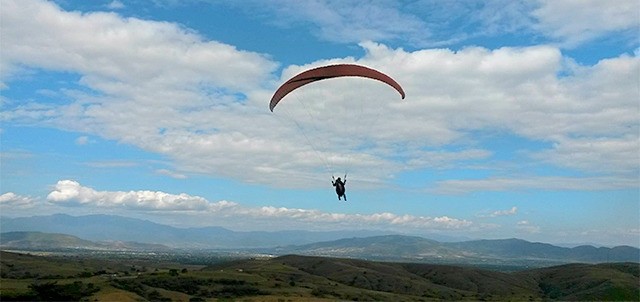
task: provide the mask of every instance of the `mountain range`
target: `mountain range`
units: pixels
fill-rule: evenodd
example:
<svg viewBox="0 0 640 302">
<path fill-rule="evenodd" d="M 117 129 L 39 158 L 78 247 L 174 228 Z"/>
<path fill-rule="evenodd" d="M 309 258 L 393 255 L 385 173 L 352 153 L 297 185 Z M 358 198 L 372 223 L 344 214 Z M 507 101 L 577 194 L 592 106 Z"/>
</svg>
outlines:
<svg viewBox="0 0 640 302">
<path fill-rule="evenodd" d="M 1 218 L 0 223 L 0 249 L 75 249 L 98 250 L 147 250 L 166 251 L 174 249 L 216 249 L 235 250 L 259 254 L 285 255 L 292 254 L 315 256 L 357 258 L 374 260 L 443 263 L 460 263 L 494 265 L 522 265 L 545 266 L 563 263 L 640 262 L 640 249 L 627 246 L 609 247 L 596 247 L 588 245 L 569 248 L 511 238 L 496 240 L 470 240 L 458 242 L 442 242 L 415 236 L 410 236 L 369 231 L 345 231 L 321 232 L 299 231 L 261 232 L 237 232 L 219 227 L 191 228 L 177 228 L 144 220 L 108 215 L 73 216 L 58 214 L 54 215 L 18 218 Z"/>
<path fill-rule="evenodd" d="M 6 217 L 0 217 L 0 232 L 6 232 L 23 231 L 67 234 L 94 241 L 118 241 L 160 244 L 175 248 L 203 248 L 226 249 L 251 248 L 282 246 L 297 244 L 305 244 L 323 241 L 335 240 L 347 237 L 364 237 L 391 234 L 388 232 L 363 230 L 359 231 L 327 231 L 323 232 L 305 231 L 283 231 L 271 232 L 261 231 L 239 232 L 220 227 L 179 228 L 144 220 L 113 215 L 96 215 L 74 216 L 63 214 L 53 214 L 55 215 L 12 218 Z"/>
<path fill-rule="evenodd" d="M 44 251 L 61 250 L 73 250 L 112 251 L 116 250 L 121 251 L 168 251 L 172 249 L 163 245 L 134 242 L 112 241 L 95 242 L 79 238 L 75 236 L 64 234 L 36 232 L 7 232 L 5 233 L 0 233 L 0 248 L 16 250 L 40 250 Z"/>
<path fill-rule="evenodd" d="M 627 246 L 619 246 L 614 248 L 586 246 L 580 246 L 572 248 L 560 247 L 544 243 L 530 242 L 516 238 L 493 240 L 477 240 L 445 243 L 414 236 L 390 235 L 361 238 L 347 238 L 329 242 L 321 242 L 299 246 L 281 247 L 274 249 L 273 253 L 278 255 L 291 254 L 332 257 L 347 257 L 376 260 L 408 261 L 410 262 L 479 263 L 500 265 L 505 264 L 545 262 L 545 265 L 574 262 L 596 263 L 607 262 L 640 262 L 640 249 Z"/>
</svg>

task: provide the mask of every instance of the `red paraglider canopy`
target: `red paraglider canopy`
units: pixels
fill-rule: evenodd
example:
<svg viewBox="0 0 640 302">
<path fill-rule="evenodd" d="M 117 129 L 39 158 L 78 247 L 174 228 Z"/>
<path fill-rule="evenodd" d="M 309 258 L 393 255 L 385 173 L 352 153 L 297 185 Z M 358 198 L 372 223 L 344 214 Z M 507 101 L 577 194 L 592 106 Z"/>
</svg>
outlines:
<svg viewBox="0 0 640 302">
<path fill-rule="evenodd" d="M 401 86 L 394 80 L 390 77 L 378 71 L 364 66 L 352 64 L 339 64 L 335 65 L 330 65 L 316 68 L 305 71 L 295 76 L 287 81 L 278 88 L 272 97 L 270 104 L 270 109 L 273 113 L 275 107 L 287 94 L 300 87 L 313 82 L 331 78 L 350 76 L 363 77 L 378 80 L 387 84 L 396 89 L 403 99 L 405 98 L 405 94 Z"/>
</svg>

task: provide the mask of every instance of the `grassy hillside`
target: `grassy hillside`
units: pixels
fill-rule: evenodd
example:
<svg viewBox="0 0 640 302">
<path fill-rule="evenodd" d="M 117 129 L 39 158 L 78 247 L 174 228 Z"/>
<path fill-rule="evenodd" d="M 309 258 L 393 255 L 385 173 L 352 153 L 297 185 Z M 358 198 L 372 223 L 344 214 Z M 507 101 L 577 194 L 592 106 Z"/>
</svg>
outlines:
<svg viewBox="0 0 640 302">
<path fill-rule="evenodd" d="M 545 297 L 561 300 L 577 300 L 581 301 L 588 300 L 632 300 L 636 301 L 640 300 L 639 293 L 640 266 L 636 263 L 607 263 L 605 264 L 590 265 L 582 264 L 572 264 L 529 271 L 514 274 L 523 277 L 527 277 L 531 278 L 537 282 Z"/>
<path fill-rule="evenodd" d="M 139 300 L 170 301 L 211 301 L 240 299 L 244 301 L 324 301 L 347 300 L 408 301 L 452 300 L 515 300 L 519 301 L 564 300 L 640 300 L 640 267 L 638 263 L 576 264 L 509 273 L 457 266 L 408 263 L 377 262 L 353 259 L 331 258 L 290 255 L 276 258 L 237 260 L 204 267 L 163 261 L 148 255 L 148 259 L 103 259 L 76 256 L 60 257 L 26 255 L 2 252 L 0 256 L 1 267 L 0 297 L 3 301 L 37 299 L 44 300 L 63 297 L 72 300 L 83 299 L 102 301 L 134 301 Z"/>
</svg>

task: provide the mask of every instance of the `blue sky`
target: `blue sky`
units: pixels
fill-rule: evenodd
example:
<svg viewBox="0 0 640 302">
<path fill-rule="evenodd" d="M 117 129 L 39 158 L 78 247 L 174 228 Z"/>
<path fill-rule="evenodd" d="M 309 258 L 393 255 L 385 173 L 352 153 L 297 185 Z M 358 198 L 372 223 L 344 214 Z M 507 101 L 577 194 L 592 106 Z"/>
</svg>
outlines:
<svg viewBox="0 0 640 302">
<path fill-rule="evenodd" d="M 426 236 L 438 234 L 462 238 L 521 238 L 532 241 L 640 246 L 640 59 L 640 5 L 639 1 L 488 1 L 172 1 L 77 1 L 1 0 L 0 7 L 1 170 L 0 209 L 2 216 L 27 216 L 60 213 L 79 215 L 100 213 L 130 216 L 183 227 L 216 225 L 236 230 L 308 230 L 371 229 Z M 408 96 L 401 102 L 393 90 L 376 81 L 348 78 L 309 85 L 289 96 L 271 114 L 267 104 L 278 85 L 305 69 L 335 63 L 355 63 L 378 69 L 399 81 Z M 347 202 L 338 202 L 330 182 L 332 174 L 341 176 L 348 171 Z"/>
</svg>

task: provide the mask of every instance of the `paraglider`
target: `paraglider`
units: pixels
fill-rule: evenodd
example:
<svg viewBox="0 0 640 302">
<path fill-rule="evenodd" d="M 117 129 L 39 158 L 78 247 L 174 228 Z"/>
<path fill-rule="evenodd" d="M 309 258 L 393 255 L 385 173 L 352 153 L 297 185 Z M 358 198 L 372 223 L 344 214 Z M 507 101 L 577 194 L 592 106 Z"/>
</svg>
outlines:
<svg viewBox="0 0 640 302">
<path fill-rule="evenodd" d="M 328 79 L 344 77 L 357 77 L 379 81 L 391 87 L 400 94 L 401 98 L 405 99 L 405 93 L 402 87 L 393 79 L 389 76 L 381 72 L 371 68 L 354 64 L 334 64 L 315 68 L 304 71 L 296 75 L 288 80 L 277 89 L 270 100 L 269 108 L 272 113 L 276 107 L 288 94 L 305 85 Z M 339 200 L 343 197 L 346 202 L 345 186 L 346 182 L 346 173 L 343 181 L 339 176 L 336 180 L 332 175 L 332 182 Z M 295 123 L 299 126 L 301 124 Z"/>
<path fill-rule="evenodd" d="M 341 197 L 344 197 L 344 200 L 346 203 L 347 199 L 345 192 L 346 179 L 346 175 L 345 174 L 345 178 L 343 182 L 339 176 L 337 179 L 336 181 L 336 179 L 332 177 L 333 178 L 332 183 L 333 186 L 335 187 L 336 193 L 338 196 L 338 200 L 341 200 Z"/>
</svg>

